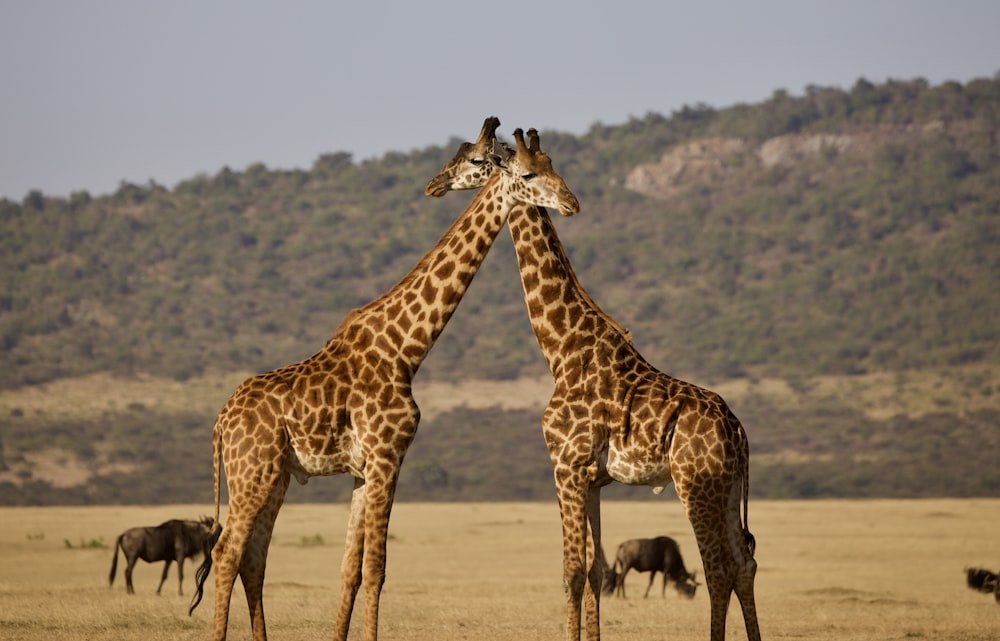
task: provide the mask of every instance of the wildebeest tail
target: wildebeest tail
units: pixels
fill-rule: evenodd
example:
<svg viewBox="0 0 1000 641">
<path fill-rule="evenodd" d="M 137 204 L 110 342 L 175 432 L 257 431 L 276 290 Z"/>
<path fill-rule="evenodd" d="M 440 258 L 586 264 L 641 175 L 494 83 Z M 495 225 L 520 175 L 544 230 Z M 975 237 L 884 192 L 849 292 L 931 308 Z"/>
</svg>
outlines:
<svg viewBox="0 0 1000 641">
<path fill-rule="evenodd" d="M 213 473 L 214 495 L 214 517 L 202 564 L 196 571 L 195 578 L 196 589 L 189 610 L 189 617 L 203 598 L 204 584 L 211 572 L 213 562 L 211 552 L 220 537 L 222 530 L 220 519 L 221 482 L 222 454 L 222 433 L 218 417 L 213 426 Z"/>
<path fill-rule="evenodd" d="M 113 559 L 110 571 L 109 578 L 109 586 L 113 585 L 114 580 L 116 575 L 118 556 L 119 551 L 121 546 L 121 542 L 124 535 L 125 534 L 121 534 L 117 539 L 114 546 L 114 550 Z"/>
</svg>

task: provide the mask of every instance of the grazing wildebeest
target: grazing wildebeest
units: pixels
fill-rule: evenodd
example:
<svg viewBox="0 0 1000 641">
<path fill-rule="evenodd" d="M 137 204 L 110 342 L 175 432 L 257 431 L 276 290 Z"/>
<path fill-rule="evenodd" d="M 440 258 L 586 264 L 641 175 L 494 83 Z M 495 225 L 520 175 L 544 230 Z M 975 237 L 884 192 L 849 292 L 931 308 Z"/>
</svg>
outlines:
<svg viewBox="0 0 1000 641">
<path fill-rule="evenodd" d="M 997 602 L 1000 603 L 1000 574 L 984 569 L 972 568 L 966 568 L 968 588 L 981 592 L 994 595 Z"/>
<path fill-rule="evenodd" d="M 154 527 L 136 527 L 125 531 L 116 539 L 114 555 L 109 577 L 109 585 L 113 585 L 117 568 L 119 548 L 124 554 L 128 564 L 124 572 L 128 594 L 134 594 L 132 571 L 138 559 L 151 563 L 165 560 L 165 565 L 157 591 L 159 595 L 166 579 L 172 562 L 176 561 L 178 565 L 179 594 L 183 595 L 182 587 L 183 577 L 183 560 L 201 554 L 209 554 L 211 550 L 210 530 L 213 520 L 204 516 L 200 521 L 170 520 Z"/>
<path fill-rule="evenodd" d="M 612 581 L 605 581 L 604 588 L 606 592 L 616 591 L 619 596 L 625 598 L 624 579 L 629 570 L 634 569 L 639 572 L 652 572 L 644 597 L 647 597 L 658 571 L 663 573 L 662 593 L 664 594 L 668 582 L 673 581 L 675 587 L 679 593 L 689 598 L 693 598 L 698 584 L 694 574 L 687 571 L 676 541 L 669 537 L 660 536 L 652 539 L 634 539 L 623 542 L 618 548 L 614 565 L 610 573 Z"/>
</svg>

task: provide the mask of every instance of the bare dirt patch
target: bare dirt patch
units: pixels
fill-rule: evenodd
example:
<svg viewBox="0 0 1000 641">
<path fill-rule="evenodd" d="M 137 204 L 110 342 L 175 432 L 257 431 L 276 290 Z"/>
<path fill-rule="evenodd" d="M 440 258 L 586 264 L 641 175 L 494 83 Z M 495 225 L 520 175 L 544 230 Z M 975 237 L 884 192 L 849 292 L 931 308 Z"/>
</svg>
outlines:
<svg viewBox="0 0 1000 641">
<path fill-rule="evenodd" d="M 9 469 L 0 473 L 0 482 L 9 482 L 18 486 L 30 481 L 44 481 L 55 488 L 68 488 L 84 485 L 93 478 L 117 472 L 128 473 L 136 470 L 138 465 L 123 463 L 100 463 L 83 461 L 74 453 L 59 449 L 48 449 L 35 452 L 26 453 L 21 460 L 9 464 Z"/>
</svg>

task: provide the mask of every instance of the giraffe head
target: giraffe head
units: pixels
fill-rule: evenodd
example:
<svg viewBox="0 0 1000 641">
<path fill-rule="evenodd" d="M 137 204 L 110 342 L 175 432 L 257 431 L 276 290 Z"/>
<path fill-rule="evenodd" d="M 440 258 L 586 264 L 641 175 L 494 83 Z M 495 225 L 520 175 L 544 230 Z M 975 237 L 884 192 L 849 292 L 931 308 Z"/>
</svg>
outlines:
<svg viewBox="0 0 1000 641">
<path fill-rule="evenodd" d="M 488 180 L 495 166 L 490 160 L 496 145 L 496 131 L 500 124 L 499 118 L 492 116 L 485 119 L 482 129 L 475 143 L 464 142 L 454 157 L 446 163 L 439 174 L 429 181 L 425 189 L 425 195 L 440 197 L 449 191 L 481 188 Z"/>
<path fill-rule="evenodd" d="M 570 216 L 579 211 L 579 203 L 576 197 L 571 193 L 563 180 L 554 170 L 549 156 L 541 151 L 538 132 L 533 128 L 528 130 L 528 145 L 524 140 L 524 132 L 519 128 L 514 131 L 516 150 L 512 153 L 494 153 L 491 157 L 492 163 L 512 181 L 511 190 L 521 202 L 541 207 L 555 208 L 562 216 Z"/>
<path fill-rule="evenodd" d="M 511 189 L 522 202 L 538 206 L 557 209 L 563 216 L 569 216 L 579 211 L 579 202 L 566 186 L 562 178 L 555 173 L 550 158 L 541 150 L 538 132 L 534 129 L 528 129 L 528 144 L 524 139 L 524 133 L 519 127 L 514 133 L 516 147 L 513 151 L 505 144 L 495 139 L 495 125 L 489 141 L 483 138 L 492 119 L 487 119 L 477 144 L 463 143 L 454 157 L 446 163 L 441 172 L 428 182 L 425 194 L 439 197 L 450 191 L 483 187 L 497 169 L 505 174 L 511 182 Z"/>
</svg>

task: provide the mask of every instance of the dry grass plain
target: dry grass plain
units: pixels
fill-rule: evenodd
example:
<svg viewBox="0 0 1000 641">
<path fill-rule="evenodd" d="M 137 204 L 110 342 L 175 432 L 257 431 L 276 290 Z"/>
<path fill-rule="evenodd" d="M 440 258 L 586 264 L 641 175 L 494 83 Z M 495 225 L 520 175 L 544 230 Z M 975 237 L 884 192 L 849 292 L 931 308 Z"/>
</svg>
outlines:
<svg viewBox="0 0 1000 641">
<path fill-rule="evenodd" d="M 757 601 L 764 638 L 826 640 L 926 639 L 936 641 L 994 641 L 1000 637 L 1000 606 L 990 597 L 965 588 L 963 567 L 975 564 L 1000 570 L 1000 499 L 963 500 L 751 502 L 750 520 L 758 541 Z M 556 505 L 552 503 L 398 504 L 393 512 L 387 581 L 383 592 L 380 637 L 386 640 L 499 639 L 522 641 L 563 639 L 563 601 L 560 574 L 560 530 Z M 126 596 L 121 566 L 113 589 L 107 583 L 114 539 L 125 528 L 211 513 L 208 506 L 0 508 L 0 638 L 11 641 L 208 639 L 212 612 L 211 588 L 192 618 L 185 613 L 193 587 L 194 564 L 186 564 L 185 597 L 178 596 L 174 569 L 159 598 L 154 593 L 162 565 L 138 564 L 134 577 L 137 595 Z M 265 599 L 271 638 L 280 641 L 328 638 L 332 633 L 347 505 L 287 505 L 280 515 L 271 549 Z M 662 599 L 656 586 L 648 599 L 640 598 L 647 576 L 629 575 L 629 599 L 602 599 L 603 636 L 609 640 L 708 639 L 708 599 L 703 587 L 692 601 L 680 599 L 671 588 Z M 702 570 L 690 527 L 675 500 L 637 503 L 611 502 L 604 505 L 605 548 L 610 556 L 621 539 L 669 534 L 678 540 L 690 569 Z M 250 638 L 245 603 L 239 586 L 235 592 L 229 638 Z M 746 638 L 735 601 L 730 611 L 727 639 Z M 361 639 L 360 606 L 350 636 Z M 80 545 L 103 539 L 105 549 Z"/>
</svg>

